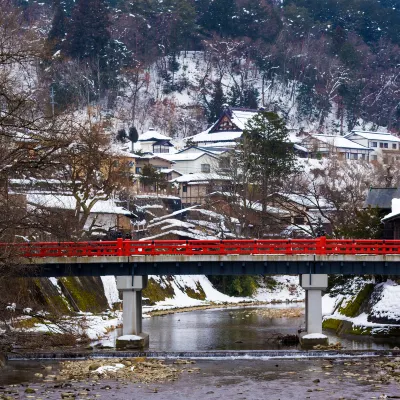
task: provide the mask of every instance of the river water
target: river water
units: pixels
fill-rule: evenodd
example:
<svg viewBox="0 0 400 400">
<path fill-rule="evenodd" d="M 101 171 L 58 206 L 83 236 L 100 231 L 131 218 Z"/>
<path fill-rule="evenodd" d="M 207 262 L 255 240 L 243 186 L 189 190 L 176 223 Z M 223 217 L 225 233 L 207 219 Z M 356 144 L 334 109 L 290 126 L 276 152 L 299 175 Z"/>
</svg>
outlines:
<svg viewBox="0 0 400 400">
<path fill-rule="evenodd" d="M 176 382 L 146 384 L 122 383 L 117 381 L 83 382 L 72 381 L 67 388 L 36 377 L 35 373 L 40 372 L 46 375 L 44 365 L 52 365 L 54 369 L 48 373 L 56 374 L 60 364 L 47 361 L 26 361 L 10 362 L 0 373 L 0 399 L 3 393 L 8 393 L 15 398 L 28 398 L 25 392 L 27 385 L 37 391 L 32 398 L 60 399 L 66 390 L 73 391 L 77 398 L 131 400 L 135 398 L 172 400 L 203 399 L 255 400 L 268 399 L 284 400 L 303 399 L 357 399 L 400 398 L 399 386 L 394 380 L 382 385 L 370 377 L 376 376 L 376 370 L 370 370 L 373 364 L 381 360 L 382 364 L 389 361 L 382 358 L 369 359 L 362 358 L 351 361 L 344 359 L 239 359 L 235 360 L 229 358 L 225 360 L 197 360 L 198 373 L 194 374 L 183 373 Z M 281 346 L 276 339 L 278 335 L 295 334 L 304 326 L 304 316 L 287 318 L 266 318 L 262 307 L 248 307 L 244 308 L 227 308 L 203 310 L 158 316 L 144 319 L 143 330 L 150 334 L 150 350 L 159 351 L 176 351 L 288 349 L 295 349 L 297 346 Z M 332 344 L 339 340 L 347 349 L 381 349 L 394 347 L 389 343 L 377 343 L 370 339 L 360 339 L 354 340 L 339 338 L 326 331 Z M 327 362 L 332 364 L 331 369 L 326 369 Z M 286 307 L 304 307 L 300 304 Z M 284 305 L 266 307 L 284 308 Z"/>
<path fill-rule="evenodd" d="M 193 351 L 216 350 L 272 350 L 293 349 L 297 346 L 284 346 L 277 341 L 278 336 L 297 334 L 299 329 L 304 328 L 305 323 L 304 314 L 300 317 L 280 318 L 266 318 L 259 310 L 263 308 L 301 308 L 304 312 L 304 304 L 284 305 L 280 304 L 257 307 L 213 309 L 172 314 L 144 319 L 143 324 L 143 331 L 150 335 L 150 350 L 159 351 Z M 356 350 L 379 349 L 387 349 L 400 344 L 398 343 L 384 343 L 374 340 L 360 337 L 353 339 L 338 337 L 332 332 L 326 331 L 325 333 L 329 338 L 330 343 L 340 342 L 344 348 Z"/>
</svg>

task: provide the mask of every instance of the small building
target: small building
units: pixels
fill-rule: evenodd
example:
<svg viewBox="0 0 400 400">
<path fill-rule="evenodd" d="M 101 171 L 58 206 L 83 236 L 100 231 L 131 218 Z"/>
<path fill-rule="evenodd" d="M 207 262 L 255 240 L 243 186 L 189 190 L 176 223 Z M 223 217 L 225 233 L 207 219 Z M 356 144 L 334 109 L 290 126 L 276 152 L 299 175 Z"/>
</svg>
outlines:
<svg viewBox="0 0 400 400">
<path fill-rule="evenodd" d="M 150 127 L 148 131 L 139 136 L 138 141 L 142 152 L 146 153 L 161 154 L 170 153 L 174 153 L 175 151 L 174 145 L 171 142 L 171 138 L 162 134 Z"/>
<path fill-rule="evenodd" d="M 163 157 L 169 160 L 174 163 L 174 169 L 182 174 L 199 173 L 203 173 L 205 174 L 210 173 L 216 170 L 218 166 L 218 156 L 215 152 L 209 151 L 196 147 L 191 147 L 174 154 L 163 155 Z"/>
<path fill-rule="evenodd" d="M 233 147 L 236 145 L 237 141 L 242 135 L 248 120 L 252 118 L 259 113 L 259 110 L 244 109 L 225 107 L 225 108 L 219 119 L 208 129 L 190 138 L 199 146 L 206 145 L 213 145 Z"/>
<path fill-rule="evenodd" d="M 92 237 L 103 237 L 108 235 L 111 231 L 123 236 L 130 236 L 131 232 L 131 221 L 137 217 L 134 213 L 122 207 L 117 205 L 113 199 L 107 200 L 97 200 L 90 210 L 90 213 L 84 225 L 83 230 L 89 232 Z M 49 194 L 39 193 L 29 193 L 25 195 L 28 207 L 33 207 L 39 210 L 49 210 L 58 211 L 55 215 L 58 219 L 59 225 L 64 224 L 67 232 L 69 225 L 69 215 L 74 214 L 77 206 L 76 198 L 72 195 Z M 91 200 L 86 203 L 90 204 Z"/>
<path fill-rule="evenodd" d="M 225 186 L 229 181 L 228 178 L 215 173 L 195 173 L 191 174 L 185 174 L 169 182 L 177 187 L 178 195 L 182 200 L 182 204 L 185 206 L 204 203 L 207 194 L 215 190 L 224 190 Z"/>
<path fill-rule="evenodd" d="M 166 169 L 172 169 L 172 167 L 174 163 L 165 157 L 151 154 L 144 154 L 146 155 L 138 156 L 140 155 L 135 155 L 135 173 L 137 174 L 141 174 L 143 167 L 147 164 L 152 165 L 155 169 L 160 171 Z"/>
<path fill-rule="evenodd" d="M 354 142 L 374 150 L 370 154 L 370 161 L 377 161 L 382 162 L 385 164 L 392 164 L 397 161 L 400 161 L 400 138 L 389 133 L 385 132 L 377 132 L 353 130 L 353 131 L 345 136 L 348 139 Z"/>
<path fill-rule="evenodd" d="M 318 134 L 311 134 L 301 141 L 301 146 L 305 148 L 311 158 L 315 158 L 326 157 L 334 154 L 338 155 L 340 159 L 355 160 L 369 160 L 369 155 L 373 150 L 370 148 L 350 140 L 342 136 Z"/>
</svg>

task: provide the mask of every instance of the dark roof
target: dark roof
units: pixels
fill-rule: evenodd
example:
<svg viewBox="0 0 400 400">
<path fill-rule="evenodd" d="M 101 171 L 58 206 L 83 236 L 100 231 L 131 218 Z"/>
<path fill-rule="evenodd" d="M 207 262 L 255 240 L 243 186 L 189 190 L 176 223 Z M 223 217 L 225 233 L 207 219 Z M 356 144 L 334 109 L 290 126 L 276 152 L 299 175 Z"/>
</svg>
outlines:
<svg viewBox="0 0 400 400">
<path fill-rule="evenodd" d="M 391 210 L 391 203 L 393 198 L 400 198 L 400 188 L 370 188 L 365 202 L 365 207 L 371 206 L 372 207 L 376 207 L 380 209 L 384 209 Z"/>
</svg>

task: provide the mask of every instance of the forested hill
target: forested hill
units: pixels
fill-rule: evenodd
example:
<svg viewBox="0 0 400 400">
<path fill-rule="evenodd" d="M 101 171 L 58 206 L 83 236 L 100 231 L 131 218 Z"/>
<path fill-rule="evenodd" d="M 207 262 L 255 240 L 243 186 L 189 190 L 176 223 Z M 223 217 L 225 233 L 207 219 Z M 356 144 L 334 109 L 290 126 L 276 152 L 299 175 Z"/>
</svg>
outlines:
<svg viewBox="0 0 400 400">
<path fill-rule="evenodd" d="M 163 95 L 193 91 L 198 95 L 190 97 L 203 114 L 204 122 L 213 120 L 219 114 L 222 103 L 227 102 L 234 106 L 255 108 L 261 106 L 276 110 L 285 117 L 294 109 L 300 127 L 306 121 L 315 121 L 314 126 L 327 128 L 326 119 L 333 119 L 339 132 L 343 134 L 366 121 L 396 132 L 400 126 L 400 47 L 400 0 L 116 0 L 48 0 L 37 2 L 22 0 L 15 0 L 14 6 L 23 9 L 24 23 L 35 27 L 44 40 L 41 68 L 39 79 L 44 88 L 52 86 L 55 94 L 56 109 L 60 110 L 72 104 L 78 107 L 106 99 L 107 107 L 113 109 L 122 93 L 131 95 L 129 103 L 135 102 L 130 117 L 136 123 L 137 108 L 142 106 L 135 95 L 147 85 L 152 66 L 157 65 L 157 75 Z M 187 76 L 176 79 L 175 74 L 182 66 L 179 59 L 182 51 L 201 51 L 213 66 L 203 62 L 203 79 L 194 80 Z M 155 105 L 160 98 L 158 94 L 146 97 L 147 107 Z M 280 96 L 270 94 L 273 89 Z M 290 99 L 292 106 L 286 106 Z"/>
</svg>

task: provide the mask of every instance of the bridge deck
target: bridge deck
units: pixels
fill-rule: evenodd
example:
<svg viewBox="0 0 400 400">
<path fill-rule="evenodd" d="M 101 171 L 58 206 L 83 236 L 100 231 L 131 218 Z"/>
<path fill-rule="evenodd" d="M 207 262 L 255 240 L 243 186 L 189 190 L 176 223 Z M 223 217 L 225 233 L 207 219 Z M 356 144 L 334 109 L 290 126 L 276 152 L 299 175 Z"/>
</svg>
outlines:
<svg viewBox="0 0 400 400">
<path fill-rule="evenodd" d="M 136 241 L 126 240 L 87 242 L 53 242 L 10 244 L 0 244 L 0 249 L 7 249 L 20 257 L 22 263 L 28 267 L 23 270 L 24 276 L 57 276 L 148 275 L 202 274 L 211 275 L 258 274 L 294 274 L 317 273 L 340 274 L 373 274 L 400 275 L 400 240 L 339 240 L 322 238 L 315 239 L 247 240 L 174 241 Z"/>
<path fill-rule="evenodd" d="M 400 275 L 400 255 L 277 255 L 257 255 L 194 255 L 189 257 L 185 255 L 132 256 L 64 257 L 53 257 L 32 259 L 24 273 L 31 276 L 45 276 L 49 277 L 66 276 L 91 276 L 114 275 L 118 276 L 131 275 L 194 275 L 198 274 L 213 275 L 240 275 L 247 274 L 251 275 L 262 274 L 266 275 L 319 273 L 324 274 L 369 274 Z"/>
</svg>

